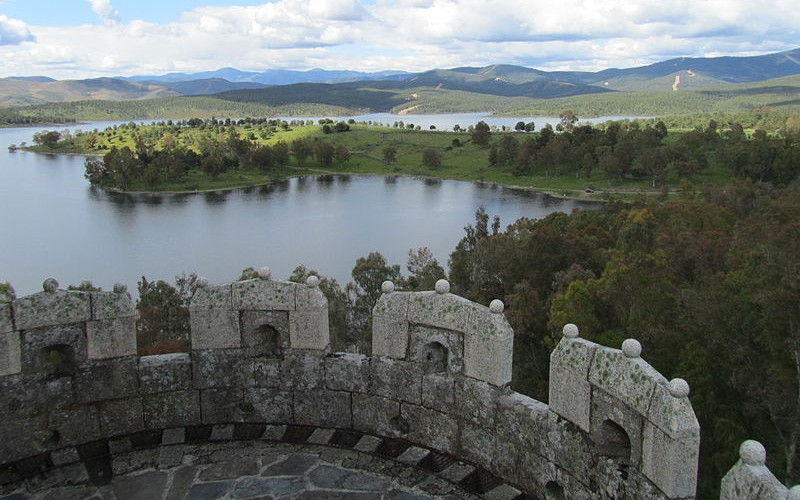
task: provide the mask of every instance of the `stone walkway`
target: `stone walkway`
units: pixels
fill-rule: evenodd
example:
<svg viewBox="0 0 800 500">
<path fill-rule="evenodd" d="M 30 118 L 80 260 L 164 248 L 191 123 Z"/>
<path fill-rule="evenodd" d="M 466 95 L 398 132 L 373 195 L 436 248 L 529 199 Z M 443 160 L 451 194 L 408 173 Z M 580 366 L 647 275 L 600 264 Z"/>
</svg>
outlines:
<svg viewBox="0 0 800 500">
<path fill-rule="evenodd" d="M 88 485 L 86 468 L 63 467 L 50 472 L 49 476 L 28 482 L 15 492 L 0 498 L 0 500 L 22 500 L 123 499 L 127 500 L 182 499 L 340 499 L 373 500 L 473 499 L 478 497 L 460 488 L 457 482 L 463 473 L 455 463 L 450 473 L 454 482 L 447 480 L 448 472 L 436 475 L 411 465 L 358 451 L 321 446 L 280 443 L 206 443 L 202 444 L 180 444 L 118 454 L 113 459 L 113 478 L 102 486 Z"/>
</svg>

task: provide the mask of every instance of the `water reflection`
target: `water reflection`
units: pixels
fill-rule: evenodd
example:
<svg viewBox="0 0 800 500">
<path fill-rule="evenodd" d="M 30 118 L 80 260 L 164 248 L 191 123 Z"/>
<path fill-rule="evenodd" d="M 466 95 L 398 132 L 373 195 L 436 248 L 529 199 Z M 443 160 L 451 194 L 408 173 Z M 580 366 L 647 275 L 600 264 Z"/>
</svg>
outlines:
<svg viewBox="0 0 800 500">
<path fill-rule="evenodd" d="M 224 203 L 227 199 L 231 191 L 208 191 L 203 193 L 206 203 L 212 205 L 218 205 Z"/>
<path fill-rule="evenodd" d="M 379 250 L 389 262 L 404 265 L 409 248 L 429 247 L 438 260 L 444 263 L 463 235 L 463 226 L 473 223 L 475 211 L 483 205 L 490 216 L 498 215 L 506 226 L 521 217 L 541 218 L 556 210 L 568 212 L 577 207 L 597 205 L 543 196 L 537 193 L 490 184 L 395 176 L 323 175 L 292 179 L 255 187 L 203 193 L 129 194 L 103 191 L 87 186 L 80 158 L 8 153 L 3 161 L 0 193 L 13 211 L 0 211 L 0 225 L 15 235 L 15 245 L 0 245 L 0 281 L 11 281 L 20 296 L 37 291 L 43 278 L 53 276 L 67 284 L 89 279 L 106 290 L 121 280 L 133 291 L 140 276 L 170 280 L 180 272 L 198 272 L 214 284 L 235 279 L 246 266 L 269 266 L 277 278 L 285 278 L 300 263 L 344 284 L 351 280 L 350 272 L 357 258 Z M 51 241 L 59 241 L 58 247 L 42 244 L 43 233 Z"/>
</svg>

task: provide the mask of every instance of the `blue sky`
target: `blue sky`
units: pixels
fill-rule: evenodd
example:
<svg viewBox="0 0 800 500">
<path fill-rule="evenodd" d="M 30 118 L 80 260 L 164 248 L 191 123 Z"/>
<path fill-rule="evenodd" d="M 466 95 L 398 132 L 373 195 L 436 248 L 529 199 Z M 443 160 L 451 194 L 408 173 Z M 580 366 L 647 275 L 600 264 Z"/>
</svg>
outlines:
<svg viewBox="0 0 800 500">
<path fill-rule="evenodd" d="M 436 68 L 514 64 L 545 70 L 586 70 L 639 66 L 675 57 L 710 57 L 726 55 L 754 55 L 793 49 L 800 46 L 800 13 L 795 0 L 773 0 L 767 7 L 751 0 L 675 0 L 656 2 L 649 0 L 565 0 L 557 3 L 527 0 L 261 0 L 0 0 L 0 77 L 42 75 L 59 79 L 206 71 L 228 66 L 251 71 L 274 69 L 350 69 L 366 71 L 393 70 L 420 71 Z"/>
<path fill-rule="evenodd" d="M 12 18 L 20 19 L 31 25 L 67 25 L 96 24 L 101 21 L 92 9 L 92 5 L 84 0 L 0 0 L 0 12 Z M 116 0 L 110 3 L 118 11 L 123 22 L 135 19 L 157 23 L 166 23 L 178 20 L 181 13 L 191 10 L 198 5 L 217 6 L 251 6 L 263 4 L 264 0 L 207 0 L 200 2 L 193 0 Z"/>
</svg>

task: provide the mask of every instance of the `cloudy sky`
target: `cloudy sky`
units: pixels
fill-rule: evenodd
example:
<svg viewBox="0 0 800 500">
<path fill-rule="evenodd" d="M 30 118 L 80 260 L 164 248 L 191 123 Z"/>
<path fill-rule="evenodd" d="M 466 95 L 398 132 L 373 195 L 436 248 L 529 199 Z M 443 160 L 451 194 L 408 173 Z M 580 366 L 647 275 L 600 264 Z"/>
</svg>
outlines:
<svg viewBox="0 0 800 500">
<path fill-rule="evenodd" d="M 506 63 L 546 70 L 596 70 L 612 67 L 632 67 L 680 56 L 757 55 L 800 47 L 800 13 L 795 0 L 774 0 L 767 5 L 751 0 L 509 0 L 165 0 L 0 0 L 0 77 L 44 75 L 59 79 L 206 71 L 228 66 L 249 71 L 272 69 L 332 69 L 425 71 L 429 69 Z"/>
</svg>

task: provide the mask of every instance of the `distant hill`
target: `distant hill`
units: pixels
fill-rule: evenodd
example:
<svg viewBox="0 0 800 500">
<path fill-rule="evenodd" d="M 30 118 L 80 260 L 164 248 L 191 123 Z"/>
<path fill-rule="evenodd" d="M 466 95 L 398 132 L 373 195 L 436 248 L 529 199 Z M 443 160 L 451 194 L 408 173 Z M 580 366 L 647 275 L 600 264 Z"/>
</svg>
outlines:
<svg viewBox="0 0 800 500">
<path fill-rule="evenodd" d="M 0 78 L 0 107 L 31 105 L 52 102 L 104 100 L 110 101 L 141 100 L 166 97 L 210 96 L 213 110 L 228 109 L 232 104 L 244 110 L 249 103 L 263 109 L 303 110 L 338 109 L 348 112 L 453 112 L 476 111 L 506 112 L 519 109 L 530 109 L 534 100 L 538 109 L 546 109 L 571 99 L 584 104 L 595 102 L 590 109 L 616 109 L 659 110 L 669 109 L 673 112 L 687 112 L 710 103 L 742 109 L 764 106 L 796 106 L 800 97 L 795 79 L 758 86 L 759 82 L 800 75 L 800 48 L 791 51 L 751 57 L 679 58 L 635 68 L 609 69 L 597 72 L 544 71 L 512 65 L 439 69 L 414 74 L 391 71 L 371 73 L 314 69 L 309 71 L 270 70 L 262 72 L 248 72 L 230 68 L 192 74 L 172 73 L 165 75 L 56 81 L 43 76 Z M 695 92 L 689 96 L 672 94 Z M 169 107 L 180 107 L 179 100 Z M 129 108 L 143 110 L 143 105 Z M 735 85 L 749 85 L 746 89 Z"/>
<path fill-rule="evenodd" d="M 161 86 L 127 81 L 110 78 L 101 78 L 82 80 L 67 80 L 59 81 L 38 79 L 0 78 L 0 106 L 15 106 L 37 104 L 51 102 L 60 102 L 90 99 L 97 100 L 134 100 L 181 95 L 177 91 Z"/>
<path fill-rule="evenodd" d="M 201 79 L 222 79 L 235 83 L 257 83 L 265 86 L 274 85 L 284 85 L 296 83 L 342 83 L 355 81 L 376 80 L 393 80 L 405 78 L 409 73 L 399 71 L 361 72 L 314 69 L 306 71 L 280 70 L 268 70 L 261 72 L 247 72 L 232 68 L 223 68 L 213 71 L 194 73 L 173 73 L 157 76 L 118 77 L 132 81 L 143 81 L 161 83 L 183 82 Z"/>
<path fill-rule="evenodd" d="M 266 85 L 254 82 L 234 82 L 221 78 L 208 78 L 204 79 L 199 79 L 182 81 L 164 82 L 151 81 L 147 82 L 139 82 L 153 85 L 157 85 L 165 87 L 175 91 L 182 95 L 188 96 L 195 95 L 210 95 L 235 90 L 243 90 L 264 88 Z"/>
</svg>

